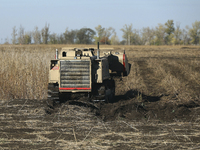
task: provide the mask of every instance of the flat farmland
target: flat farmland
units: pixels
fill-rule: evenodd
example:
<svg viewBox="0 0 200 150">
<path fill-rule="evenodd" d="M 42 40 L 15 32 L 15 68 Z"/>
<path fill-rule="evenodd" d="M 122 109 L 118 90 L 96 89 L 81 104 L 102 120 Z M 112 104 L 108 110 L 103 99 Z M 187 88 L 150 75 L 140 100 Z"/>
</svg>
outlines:
<svg viewBox="0 0 200 150">
<path fill-rule="evenodd" d="M 131 67 L 131 71 L 128 77 L 124 77 L 120 79 L 115 78 L 116 84 L 116 95 L 113 103 L 97 102 L 95 103 L 83 98 L 75 100 L 66 100 L 66 102 L 56 106 L 52 109 L 48 108 L 46 102 L 47 94 L 48 74 L 49 60 L 54 58 L 56 48 L 67 47 L 94 47 L 86 45 L 32 45 L 22 46 L 0 45 L 0 60 L 1 64 L 0 77 L 0 149 L 200 149 L 200 92 L 200 46 L 100 46 L 100 48 L 114 48 L 114 50 L 125 50 Z"/>
</svg>

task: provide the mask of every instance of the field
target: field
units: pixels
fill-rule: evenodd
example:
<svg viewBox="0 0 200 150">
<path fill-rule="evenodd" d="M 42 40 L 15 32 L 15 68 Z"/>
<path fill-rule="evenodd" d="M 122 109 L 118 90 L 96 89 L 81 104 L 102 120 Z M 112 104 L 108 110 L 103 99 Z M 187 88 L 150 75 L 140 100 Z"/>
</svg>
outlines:
<svg viewBox="0 0 200 150">
<path fill-rule="evenodd" d="M 125 50 L 131 67 L 131 71 L 128 77 L 124 77 L 120 80 L 116 78 L 116 92 L 115 101 L 111 103 L 98 102 L 94 103 L 90 102 L 83 98 L 75 100 L 70 100 L 57 106 L 53 109 L 49 109 L 46 104 L 49 60 L 54 58 L 56 48 L 60 48 L 67 45 L 36 45 L 20 46 L 0 45 L 0 61 L 1 65 L 0 78 L 0 149 L 200 149 L 200 79 L 200 46 L 100 46 L 106 48 L 112 48 L 120 50 Z M 69 45 L 69 47 L 80 47 L 86 45 Z"/>
</svg>

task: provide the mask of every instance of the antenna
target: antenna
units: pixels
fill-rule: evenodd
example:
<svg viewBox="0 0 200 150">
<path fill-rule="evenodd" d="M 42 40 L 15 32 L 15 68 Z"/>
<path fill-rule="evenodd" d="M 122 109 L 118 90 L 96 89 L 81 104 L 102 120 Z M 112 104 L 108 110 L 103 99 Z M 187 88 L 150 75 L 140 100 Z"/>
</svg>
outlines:
<svg viewBox="0 0 200 150">
<path fill-rule="evenodd" d="M 58 50 L 56 49 L 55 59 L 58 59 Z"/>
<path fill-rule="evenodd" d="M 97 44 L 97 59 L 99 59 L 100 55 L 99 45 L 99 41 Z"/>
</svg>

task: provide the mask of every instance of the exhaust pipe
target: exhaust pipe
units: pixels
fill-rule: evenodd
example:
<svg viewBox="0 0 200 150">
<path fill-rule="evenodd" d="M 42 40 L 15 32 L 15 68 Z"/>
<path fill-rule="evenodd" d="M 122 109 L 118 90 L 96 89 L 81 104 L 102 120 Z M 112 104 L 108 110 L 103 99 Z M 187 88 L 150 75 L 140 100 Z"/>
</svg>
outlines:
<svg viewBox="0 0 200 150">
<path fill-rule="evenodd" d="M 55 59 L 58 59 L 58 50 L 56 49 Z"/>
<path fill-rule="evenodd" d="M 100 57 L 100 53 L 99 46 L 99 41 L 97 44 L 97 59 L 101 58 Z"/>
</svg>

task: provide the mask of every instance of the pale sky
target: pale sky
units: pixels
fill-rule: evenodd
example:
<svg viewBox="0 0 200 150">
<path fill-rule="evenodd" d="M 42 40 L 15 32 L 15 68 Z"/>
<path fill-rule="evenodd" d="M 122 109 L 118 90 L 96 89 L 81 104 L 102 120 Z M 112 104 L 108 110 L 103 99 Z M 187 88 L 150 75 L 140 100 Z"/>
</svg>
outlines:
<svg viewBox="0 0 200 150">
<path fill-rule="evenodd" d="M 5 38 L 11 39 L 12 28 L 16 26 L 18 30 L 21 24 L 25 28 L 25 32 L 33 30 L 35 26 L 38 26 L 40 30 L 44 27 L 47 22 L 50 26 L 50 33 L 63 33 L 67 27 L 70 29 L 80 29 L 86 27 L 93 29 L 100 24 L 103 27 L 107 28 L 111 26 L 115 29 L 120 40 L 122 39 L 122 32 L 119 30 L 126 24 L 133 24 L 133 28 L 137 29 L 141 29 L 144 27 L 154 27 L 158 25 L 158 23 L 164 24 L 168 20 L 174 20 L 174 23 L 179 22 L 182 29 L 187 25 L 190 26 L 196 21 L 200 21 L 200 0 L 30 0 L 0 0 L 0 16 L 1 20 L 0 25 L 0 43 L 5 42 Z"/>
</svg>

